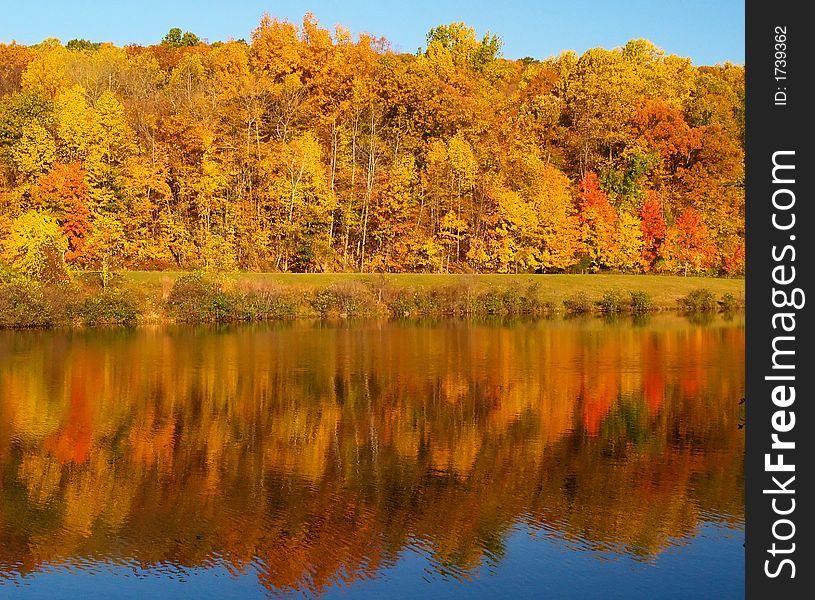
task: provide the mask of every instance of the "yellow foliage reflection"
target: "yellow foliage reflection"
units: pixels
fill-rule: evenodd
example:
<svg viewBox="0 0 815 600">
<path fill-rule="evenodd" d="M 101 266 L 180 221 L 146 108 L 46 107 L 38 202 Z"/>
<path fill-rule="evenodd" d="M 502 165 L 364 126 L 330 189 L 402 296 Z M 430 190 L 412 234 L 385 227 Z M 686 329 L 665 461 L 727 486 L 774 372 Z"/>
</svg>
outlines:
<svg viewBox="0 0 815 600">
<path fill-rule="evenodd" d="M 652 559 L 669 546 L 689 539 L 704 520 L 740 528 L 743 520 L 743 434 L 737 427 L 743 387 L 744 328 L 742 322 L 717 322 L 701 328 L 680 318 L 660 317 L 646 326 L 589 321 L 291 324 L 230 328 L 0 334 L 0 571 L 28 572 L 75 557 L 104 557 L 148 566 L 166 562 L 187 566 L 225 565 L 234 572 L 253 572 L 268 589 L 319 592 L 331 584 L 369 577 L 410 545 L 426 553 L 441 572 L 464 577 L 486 559 L 500 560 L 504 535 L 517 523 L 556 533 L 568 544 Z"/>
</svg>

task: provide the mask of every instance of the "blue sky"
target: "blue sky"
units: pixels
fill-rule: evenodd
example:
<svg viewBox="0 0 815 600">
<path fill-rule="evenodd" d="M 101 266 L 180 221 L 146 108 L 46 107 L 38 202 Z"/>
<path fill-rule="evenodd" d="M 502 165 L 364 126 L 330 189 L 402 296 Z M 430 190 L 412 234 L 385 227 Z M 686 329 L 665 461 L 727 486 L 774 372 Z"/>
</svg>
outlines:
<svg viewBox="0 0 815 600">
<path fill-rule="evenodd" d="M 404 0 L 400 2 L 356 0 L 314 0 L 307 2 L 280 0 L 238 0 L 217 2 L 210 0 L 105 0 L 0 0 L 0 42 L 37 43 L 48 37 L 59 37 L 64 43 L 73 38 L 113 42 L 118 45 L 131 43 L 148 44 L 158 42 L 172 26 L 191 31 L 209 41 L 249 37 L 264 13 L 299 22 L 305 12 L 312 11 L 323 26 L 344 25 L 354 33 L 367 32 L 388 38 L 396 51 L 413 52 L 425 42 L 425 33 L 433 26 L 462 20 L 480 33 L 490 31 L 503 37 L 506 58 L 546 58 L 569 48 L 581 53 L 589 47 L 619 47 L 630 39 L 647 38 L 670 53 L 690 57 L 697 66 L 728 61 L 744 64 L 744 0 L 569 0 L 448 2 L 441 0 Z"/>
</svg>

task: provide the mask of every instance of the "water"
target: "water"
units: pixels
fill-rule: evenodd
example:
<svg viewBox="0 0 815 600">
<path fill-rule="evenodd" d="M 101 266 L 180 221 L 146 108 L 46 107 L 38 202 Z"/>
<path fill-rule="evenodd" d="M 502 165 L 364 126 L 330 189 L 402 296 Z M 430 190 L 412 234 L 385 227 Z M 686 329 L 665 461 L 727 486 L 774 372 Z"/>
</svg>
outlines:
<svg viewBox="0 0 815 600">
<path fill-rule="evenodd" d="M 743 461 L 744 319 L 695 324 L 679 317 L 653 317 L 645 323 L 600 320 L 295 323 L 258 326 L 0 333 L 0 598 L 264 598 L 269 597 L 382 598 L 532 597 L 571 598 L 735 598 L 743 596 Z"/>
</svg>

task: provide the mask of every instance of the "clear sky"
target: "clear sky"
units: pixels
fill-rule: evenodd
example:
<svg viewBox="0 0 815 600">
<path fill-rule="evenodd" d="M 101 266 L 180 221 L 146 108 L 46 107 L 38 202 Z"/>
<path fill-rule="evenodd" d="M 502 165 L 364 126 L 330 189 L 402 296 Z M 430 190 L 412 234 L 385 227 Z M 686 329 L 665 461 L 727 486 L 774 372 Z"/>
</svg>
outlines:
<svg viewBox="0 0 815 600">
<path fill-rule="evenodd" d="M 299 23 L 304 13 L 311 10 L 324 28 L 342 24 L 354 33 L 367 32 L 387 38 L 396 51 L 413 52 L 425 43 L 425 35 L 432 26 L 463 20 L 480 34 L 488 30 L 503 37 L 506 58 L 546 58 L 568 49 L 581 53 L 590 47 L 619 47 L 630 39 L 647 38 L 667 52 L 691 58 L 696 65 L 709 65 L 728 61 L 744 64 L 744 0 L 529 0 L 452 2 L 443 0 L 372 1 L 368 0 L 313 0 L 306 2 L 283 0 L 129 0 L 0 0 L 0 42 L 37 43 L 49 37 L 59 37 L 64 43 L 74 38 L 113 42 L 117 45 L 157 43 L 172 26 L 191 31 L 210 42 L 232 38 L 249 39 L 264 12 Z"/>
</svg>

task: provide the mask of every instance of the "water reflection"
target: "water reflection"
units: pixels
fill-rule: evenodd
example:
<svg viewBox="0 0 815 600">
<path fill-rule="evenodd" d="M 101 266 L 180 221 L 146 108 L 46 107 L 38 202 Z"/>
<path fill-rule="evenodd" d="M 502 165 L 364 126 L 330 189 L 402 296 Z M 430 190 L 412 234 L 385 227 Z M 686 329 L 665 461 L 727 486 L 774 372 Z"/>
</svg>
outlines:
<svg viewBox="0 0 815 600">
<path fill-rule="evenodd" d="M 699 326 L 680 318 L 659 317 L 633 327 L 630 321 L 459 322 L 455 321 L 346 324 L 289 324 L 232 328 L 0 333 L 0 583 L 63 564 L 86 570 L 113 563 L 178 578 L 187 569 L 223 569 L 233 573 L 253 573 L 265 590 L 317 594 L 335 584 L 351 585 L 398 563 L 406 548 L 428 557 L 437 578 L 466 579 L 485 565 L 501 565 L 509 532 L 521 524 L 568 551 L 588 551 L 653 561 L 671 547 L 687 543 L 703 524 L 743 528 L 743 431 L 738 428 L 743 387 L 744 327 L 740 317 Z"/>
</svg>

